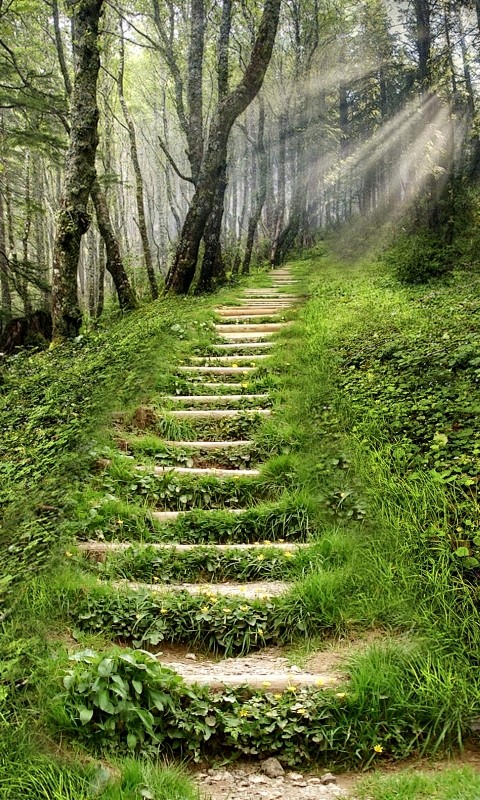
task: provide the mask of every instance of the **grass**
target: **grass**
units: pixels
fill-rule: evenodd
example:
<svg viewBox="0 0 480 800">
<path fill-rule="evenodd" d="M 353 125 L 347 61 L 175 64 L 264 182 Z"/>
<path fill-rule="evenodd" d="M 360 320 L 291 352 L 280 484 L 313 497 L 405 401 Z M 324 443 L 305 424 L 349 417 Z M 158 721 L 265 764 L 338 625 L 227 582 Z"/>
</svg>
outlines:
<svg viewBox="0 0 480 800">
<path fill-rule="evenodd" d="M 473 767 L 467 767 L 448 768 L 438 772 L 427 772 L 416 769 L 389 776 L 379 775 L 362 780 L 355 788 L 355 795 L 361 800 L 476 800 L 480 795 L 480 774 Z"/>
<path fill-rule="evenodd" d="M 317 255 L 296 265 L 313 292 L 292 327 L 277 338 L 289 345 L 275 350 L 269 382 L 276 394 L 275 417 L 253 424 L 245 417 L 219 425 L 185 426 L 167 414 L 149 416 L 144 410 L 154 395 L 175 391 L 174 364 L 213 339 L 207 314 L 218 297 L 180 306 L 153 306 L 74 350 L 43 355 L 10 365 L 3 414 L 14 459 L 6 476 L 8 591 L 16 590 L 25 616 L 35 621 L 35 628 L 14 616 L 9 624 L 9 667 L 1 677 L 7 715 L 43 706 L 40 700 L 58 689 L 60 665 L 52 656 L 64 636 L 74 634 L 81 645 L 96 641 L 103 647 L 113 640 L 154 647 L 162 641 L 185 642 L 214 652 L 241 653 L 272 643 L 300 643 L 377 628 L 386 632 L 385 641 L 353 655 L 346 666 L 351 683 L 327 704 L 309 697 L 311 717 L 296 742 L 274 737 L 264 706 L 250 703 L 253 715 L 229 717 L 219 700 L 223 722 L 215 736 L 197 731 L 202 752 L 215 753 L 215 747 L 251 753 L 253 740 L 261 753 L 286 752 L 292 764 L 298 758 L 368 766 L 377 761 L 462 747 L 480 713 L 479 646 L 476 578 L 477 498 L 472 476 L 476 468 L 476 425 L 471 398 L 476 392 L 476 282 L 467 288 L 460 275 L 428 292 L 401 287 L 375 264 L 350 266 Z M 99 586 L 74 563 L 63 564 L 72 536 L 150 542 L 167 540 L 198 543 L 294 540 L 313 542 L 315 558 L 289 593 L 271 603 L 231 601 L 219 604 L 181 594 L 158 597 Z M 174 439 L 253 435 L 257 446 L 268 458 L 258 479 L 233 481 L 152 476 L 134 469 L 125 457 L 114 456 L 108 468 L 91 476 L 92 464 L 100 454 L 111 454 L 118 431 L 102 430 L 105 411 L 123 410 L 131 446 L 155 456 L 158 435 Z M 130 576 L 156 577 L 151 552 L 145 560 L 129 553 L 125 568 Z M 182 509 L 204 507 L 161 528 L 151 515 L 153 508 Z M 27 399 L 34 371 L 40 377 L 42 413 L 31 413 Z M 36 659 L 32 673 L 39 684 L 11 702 L 12 690 Z M 49 578 L 23 581 L 48 563 Z M 132 376 L 122 387 L 121 368 L 131 364 Z M 463 351 L 460 339 L 467 324 L 470 350 Z M 50 468 L 44 491 L 29 492 L 29 485 L 37 487 Z M 18 402 L 11 426 L 7 411 L 10 402 Z M 239 516 L 228 510 L 245 504 L 252 506 Z M 47 433 L 35 438 L 39 418 Z M 99 430 L 93 456 L 89 438 Z M 44 713 L 36 725 L 50 730 Z M 213 505 L 220 509 L 214 518 L 206 509 Z M 184 725 L 195 725 L 185 711 Z M 204 327 L 193 325 L 198 313 Z"/>
</svg>

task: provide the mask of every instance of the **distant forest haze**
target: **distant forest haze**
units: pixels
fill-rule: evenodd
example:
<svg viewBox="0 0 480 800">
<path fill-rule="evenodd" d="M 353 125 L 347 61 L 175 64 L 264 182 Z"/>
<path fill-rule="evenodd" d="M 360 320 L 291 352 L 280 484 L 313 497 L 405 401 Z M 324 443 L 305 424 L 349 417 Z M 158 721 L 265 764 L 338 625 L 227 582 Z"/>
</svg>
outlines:
<svg viewBox="0 0 480 800">
<path fill-rule="evenodd" d="M 84 318 L 99 319 L 106 305 L 116 302 L 124 312 L 164 291 L 176 294 L 210 291 L 259 261 L 279 265 L 290 251 L 312 247 L 321 235 L 336 229 L 355 230 L 366 241 L 386 230 L 402 255 L 405 279 L 415 282 L 475 255 L 473 246 L 467 254 L 457 244 L 466 225 L 475 238 L 480 147 L 478 120 L 480 77 L 480 3 L 437 0 L 334 2 L 317 0 L 222 0 L 138 0 L 125 3 L 100 0 L 0 0 L 0 334 L 0 351 L 29 340 L 61 340 L 77 336 Z"/>
</svg>

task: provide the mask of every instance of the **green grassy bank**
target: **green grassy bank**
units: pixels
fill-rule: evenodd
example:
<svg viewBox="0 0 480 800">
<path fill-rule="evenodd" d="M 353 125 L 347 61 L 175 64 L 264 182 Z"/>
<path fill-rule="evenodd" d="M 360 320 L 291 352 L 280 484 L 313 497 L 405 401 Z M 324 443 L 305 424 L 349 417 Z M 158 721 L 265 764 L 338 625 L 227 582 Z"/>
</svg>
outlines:
<svg viewBox="0 0 480 800">
<path fill-rule="evenodd" d="M 476 400 L 479 371 L 480 280 L 460 273 L 426 288 L 404 289 L 376 264 L 343 264 L 318 253 L 294 266 L 311 294 L 274 357 L 270 384 L 276 392 L 276 421 L 253 430 L 258 454 L 270 460 L 255 485 L 263 491 L 262 502 L 242 523 L 245 540 L 298 538 L 314 533 L 316 552 L 313 564 L 291 564 L 298 579 L 294 589 L 265 614 L 253 604 L 227 603 L 231 617 L 220 634 L 245 652 L 245 638 L 240 625 L 253 615 L 254 644 L 283 643 L 309 651 L 334 637 L 373 633 L 376 641 L 348 660 L 349 685 L 337 694 L 308 692 L 300 698 L 216 697 L 186 691 L 168 672 L 153 671 L 150 689 L 176 695 L 165 728 L 167 739 L 177 716 L 184 713 L 185 742 L 179 736 L 177 754 L 204 757 L 219 751 L 250 753 L 253 740 L 261 754 L 277 749 L 294 763 L 298 754 L 312 764 L 367 766 L 418 754 L 435 754 L 472 740 L 480 714 L 478 600 L 479 508 L 476 487 L 480 438 Z M 93 782 L 102 779 L 90 758 L 109 751 L 116 779 L 96 796 L 134 798 L 144 789 L 157 797 L 190 797 L 181 777 L 132 760 L 127 753 L 145 743 L 142 755 L 155 756 L 159 730 L 144 713 L 147 694 L 132 697 L 140 709 L 131 728 L 117 719 L 104 742 L 80 710 L 91 699 L 87 685 L 77 696 L 79 670 L 103 669 L 103 656 L 118 658 L 118 649 L 110 650 L 134 612 L 155 623 L 155 636 L 167 629 L 170 604 L 172 620 L 190 619 L 212 631 L 214 623 L 196 603 L 176 597 L 157 607 L 146 597 L 140 610 L 129 594 L 119 603 L 108 590 L 100 589 L 72 555 L 71 539 L 99 531 L 107 541 L 130 528 L 143 541 L 161 541 L 162 533 L 148 515 L 153 502 L 174 509 L 215 490 L 212 482 L 137 478 L 120 456 L 106 473 L 93 468 L 98 456 L 112 456 L 111 412 L 120 411 L 130 420 L 138 407 L 175 390 L 174 366 L 211 340 L 211 309 L 230 292 L 210 298 L 159 302 L 57 351 L 13 358 L 2 371 L 0 418 L 3 527 L 1 543 L 6 569 L 1 585 L 4 601 L 0 709 L 0 798 L 14 775 L 49 786 L 42 797 L 88 797 Z M 234 488 L 225 483 L 215 500 L 222 509 L 221 530 L 213 536 L 206 510 L 196 512 L 192 530 L 182 533 L 195 542 L 228 541 L 239 519 L 229 513 L 228 504 L 251 495 L 247 480 Z M 434 787 L 438 800 L 456 800 L 454 778 L 404 785 L 413 800 Z M 132 577 L 156 577 L 148 554 L 109 566 Z M 157 436 L 173 433 L 163 418 L 153 419 L 149 453 L 158 454 Z M 68 663 L 68 650 L 79 645 L 100 654 Z M 369 785 L 368 796 L 380 800 L 393 796 L 386 783 Z M 266 729 L 272 715 L 279 714 L 290 739 Z M 38 749 L 44 752 L 28 774 L 17 766 Z M 63 739 L 68 766 L 47 755 Z M 216 719 L 208 731 L 197 722 L 214 706 Z M 138 450 L 138 441 L 127 431 L 127 445 Z"/>
</svg>

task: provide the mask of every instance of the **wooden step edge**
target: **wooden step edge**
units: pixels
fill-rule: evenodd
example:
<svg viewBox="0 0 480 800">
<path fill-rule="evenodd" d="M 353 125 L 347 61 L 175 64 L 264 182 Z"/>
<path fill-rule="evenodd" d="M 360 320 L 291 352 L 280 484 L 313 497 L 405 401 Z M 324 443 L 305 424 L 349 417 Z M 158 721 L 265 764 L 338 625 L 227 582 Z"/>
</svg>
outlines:
<svg viewBox="0 0 480 800">
<path fill-rule="evenodd" d="M 292 322 L 282 322 L 278 323 L 263 323 L 253 325 L 247 324 L 232 324 L 228 325 L 222 324 L 215 324 L 215 330 L 224 333 L 244 333 L 253 332 L 257 333 L 264 332 L 271 332 L 278 331 L 290 326 Z"/>
<path fill-rule="evenodd" d="M 222 355 L 200 356 L 191 356 L 189 360 L 196 363 L 203 362 L 216 362 L 221 361 L 234 362 L 236 361 L 249 363 L 250 361 L 265 360 L 271 357 L 266 354 L 242 354 L 240 355 Z"/>
<path fill-rule="evenodd" d="M 173 447 L 197 450 L 207 450 L 224 449 L 245 447 L 253 447 L 255 443 L 253 440 L 240 440 L 218 441 L 175 441 L 169 440 L 164 442 L 165 445 Z"/>
<path fill-rule="evenodd" d="M 197 509 L 190 511 L 156 511 L 150 512 L 150 516 L 158 522 L 172 522 L 183 516 L 188 516 L 189 514 L 196 513 Z M 248 509 L 244 508 L 238 509 L 232 509 L 228 508 L 226 509 L 221 509 L 222 513 L 227 512 L 232 514 L 239 515 L 246 512 Z M 219 509 L 202 509 L 202 513 L 214 515 Z"/>
<path fill-rule="evenodd" d="M 225 394 L 223 395 L 171 395 L 166 397 L 167 400 L 179 402 L 195 402 L 199 403 L 220 402 L 218 403 L 245 400 L 269 400 L 271 395 L 265 394 L 239 394 L 231 395 Z"/>
<path fill-rule="evenodd" d="M 176 474 L 185 475 L 223 477 L 237 478 L 242 477 L 260 477 L 260 470 L 256 469 L 231 469 L 211 467 L 211 468 L 180 467 L 176 466 L 160 466 L 150 467 L 146 465 L 136 465 L 134 470 L 153 472 L 153 474 L 161 476 L 172 472 Z"/>
<path fill-rule="evenodd" d="M 214 409 L 182 410 L 177 410 L 169 411 L 168 414 L 172 417 L 179 419 L 198 418 L 212 418 L 233 417 L 241 415 L 258 415 L 267 416 L 272 413 L 271 409 L 251 408 L 246 408 L 244 409 Z"/>
<path fill-rule="evenodd" d="M 251 582 L 247 584 L 235 583 L 212 583 L 152 584 L 129 581 L 115 581 L 110 584 L 119 589 L 127 589 L 131 591 L 143 591 L 161 594 L 184 592 L 196 595 L 214 596 L 235 597 L 249 599 L 265 600 L 285 594 L 293 585 L 287 582 L 277 581 Z"/>
<path fill-rule="evenodd" d="M 214 344 L 210 345 L 216 350 L 254 350 L 266 348 L 275 347 L 275 344 L 272 342 L 224 342 L 221 344 Z"/>
<path fill-rule="evenodd" d="M 173 662 L 169 662 L 164 665 L 178 673 L 189 686 L 200 685 L 213 690 L 241 688 L 257 692 L 262 689 L 265 693 L 281 693 L 285 691 L 294 691 L 304 688 L 316 688 L 320 689 L 337 688 L 340 683 L 340 678 L 336 678 L 324 673 L 301 674 L 291 673 L 287 671 L 283 674 L 273 675 L 269 673 L 257 676 L 250 673 L 241 673 L 237 675 L 227 674 L 218 674 L 202 669 L 202 662 L 198 662 L 199 670 L 192 673 L 191 668 L 182 675 L 182 665 Z"/>
<path fill-rule="evenodd" d="M 263 549 L 275 550 L 281 552 L 293 552 L 311 546 L 307 543 L 272 543 L 266 544 L 261 542 L 232 544 L 203 544 L 197 543 L 185 544 L 173 543 L 125 542 L 105 542 L 92 540 L 85 542 L 78 542 L 76 546 L 79 552 L 95 555 L 123 552 L 131 548 L 151 548 L 155 550 L 175 550 L 181 552 L 189 552 L 201 548 L 209 548 L 214 551 L 223 552 L 231 550 L 245 551 Z"/>
<path fill-rule="evenodd" d="M 239 367 L 213 366 L 206 366 L 199 365 L 195 366 L 181 366 L 177 367 L 177 372 L 203 373 L 220 374 L 230 374 L 235 375 L 251 373 L 256 371 L 256 367 L 247 367 L 249 366 Z"/>
</svg>

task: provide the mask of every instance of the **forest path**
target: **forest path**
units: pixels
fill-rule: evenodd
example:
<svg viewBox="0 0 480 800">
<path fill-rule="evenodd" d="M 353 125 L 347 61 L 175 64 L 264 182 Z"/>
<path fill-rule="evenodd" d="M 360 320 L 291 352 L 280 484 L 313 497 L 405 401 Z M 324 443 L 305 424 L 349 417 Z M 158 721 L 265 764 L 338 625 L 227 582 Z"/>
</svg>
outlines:
<svg viewBox="0 0 480 800">
<path fill-rule="evenodd" d="M 162 443 L 169 449 L 168 463 L 158 465 L 135 463 L 135 471 L 160 476 L 176 475 L 194 479 L 211 478 L 219 482 L 249 480 L 253 482 L 248 502 L 237 507 L 236 501 L 223 508 L 213 499 L 187 511 L 154 510 L 151 515 L 166 528 L 161 542 L 151 543 L 90 541 L 79 544 L 79 550 L 88 558 L 103 563 L 112 585 L 132 592 L 162 594 L 172 592 L 203 596 L 206 625 L 209 609 L 224 598 L 254 600 L 263 603 L 290 590 L 296 572 L 292 568 L 299 555 L 308 571 L 309 536 L 300 530 L 296 518 L 282 522 L 277 536 L 271 531 L 260 539 L 262 525 L 246 536 L 241 524 L 246 515 L 254 513 L 264 497 L 254 484 L 262 475 L 262 463 L 256 463 L 255 435 L 262 420 L 275 415 L 275 385 L 270 382 L 271 359 L 279 348 L 289 344 L 277 342 L 275 335 L 289 329 L 302 296 L 296 292 L 298 283 L 287 267 L 271 273 L 270 286 L 264 289 L 244 289 L 232 303 L 215 309 L 214 342 L 178 366 L 179 393 L 165 396 L 164 400 L 172 430 Z M 242 687 L 268 692 L 281 692 L 309 686 L 334 687 L 344 678 L 337 668 L 338 654 L 330 650 L 312 657 L 301 667 L 291 661 L 280 647 L 263 647 L 257 652 L 209 656 L 192 641 L 185 645 L 162 645 L 157 657 L 190 683 L 202 684 L 212 689 Z M 201 511 L 203 524 L 215 531 L 222 526 L 226 512 L 238 522 L 224 543 L 212 543 L 211 531 L 204 541 L 193 542 L 183 537 L 180 529 L 191 530 Z M 162 559 L 176 560 L 179 574 L 182 560 L 194 563 L 199 580 L 162 580 Z M 150 580 L 125 579 L 121 566 L 132 557 L 146 566 Z M 135 442 L 140 453 L 146 436 L 139 431 Z M 216 570 L 209 573 L 205 566 L 210 561 L 216 564 Z M 180 466 L 185 453 L 187 466 Z M 227 618 L 232 612 L 225 608 Z"/>
</svg>

